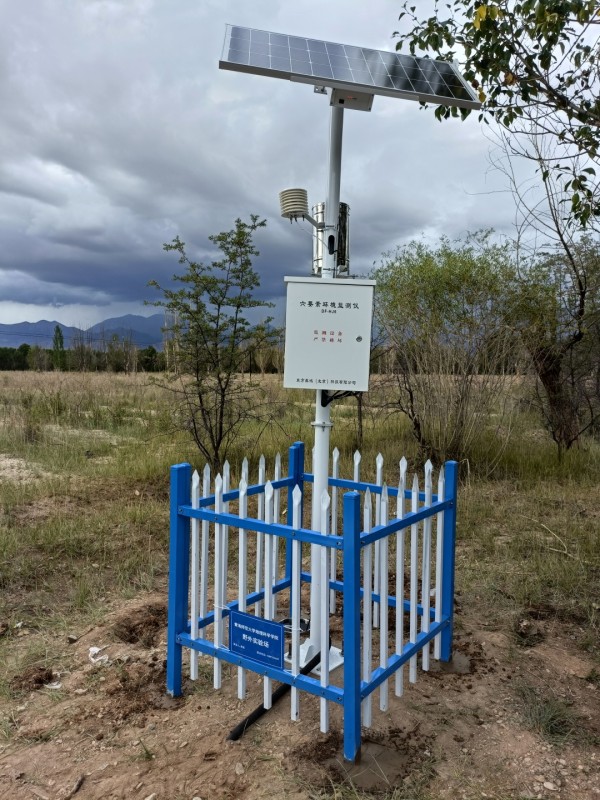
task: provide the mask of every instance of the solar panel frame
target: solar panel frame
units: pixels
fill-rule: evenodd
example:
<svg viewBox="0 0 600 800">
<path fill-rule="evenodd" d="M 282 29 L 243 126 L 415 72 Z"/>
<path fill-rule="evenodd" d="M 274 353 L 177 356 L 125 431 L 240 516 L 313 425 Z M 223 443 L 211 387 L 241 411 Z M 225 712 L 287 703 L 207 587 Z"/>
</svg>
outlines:
<svg viewBox="0 0 600 800">
<path fill-rule="evenodd" d="M 453 63 L 362 47 L 294 36 L 227 24 L 222 54 L 219 64 L 220 69 L 239 71 L 314 85 L 346 90 L 351 89 L 372 94 L 470 109 L 479 109 L 481 105 L 473 90 L 466 82 Z"/>
</svg>

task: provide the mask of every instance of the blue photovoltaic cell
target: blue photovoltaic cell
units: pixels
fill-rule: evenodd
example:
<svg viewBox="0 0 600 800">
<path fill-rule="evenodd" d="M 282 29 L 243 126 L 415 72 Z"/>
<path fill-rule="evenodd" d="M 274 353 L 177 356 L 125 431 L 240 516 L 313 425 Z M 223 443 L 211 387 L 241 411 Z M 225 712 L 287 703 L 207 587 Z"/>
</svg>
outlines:
<svg viewBox="0 0 600 800">
<path fill-rule="evenodd" d="M 375 94 L 381 94 L 468 108 L 479 108 L 480 104 L 471 89 L 465 84 L 452 64 L 446 62 L 383 51 L 228 25 L 220 67 L 270 76 L 298 80 L 316 85 L 338 85 L 342 88 L 352 86 L 357 90 Z"/>
</svg>

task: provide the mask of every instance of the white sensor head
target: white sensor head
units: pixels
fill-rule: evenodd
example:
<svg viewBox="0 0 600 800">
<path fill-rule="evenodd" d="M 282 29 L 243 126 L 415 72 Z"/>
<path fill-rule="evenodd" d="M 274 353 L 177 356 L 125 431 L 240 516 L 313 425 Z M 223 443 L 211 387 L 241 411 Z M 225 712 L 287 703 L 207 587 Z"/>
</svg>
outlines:
<svg viewBox="0 0 600 800">
<path fill-rule="evenodd" d="M 292 188 L 281 191 L 279 195 L 281 211 L 281 216 L 290 219 L 294 219 L 298 217 L 308 217 L 308 207 L 307 190 L 299 188 Z"/>
</svg>

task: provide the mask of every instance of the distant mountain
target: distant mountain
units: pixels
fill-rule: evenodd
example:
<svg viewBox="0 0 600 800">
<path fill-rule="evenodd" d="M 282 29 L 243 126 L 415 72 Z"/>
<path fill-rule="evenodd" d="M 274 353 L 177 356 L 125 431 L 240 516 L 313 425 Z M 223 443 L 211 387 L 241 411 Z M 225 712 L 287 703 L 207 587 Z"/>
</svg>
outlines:
<svg viewBox="0 0 600 800">
<path fill-rule="evenodd" d="M 26 322 L 13 324 L 0 324 L 0 346 L 15 348 L 24 343 L 32 345 L 37 345 L 44 348 L 51 348 L 55 328 L 58 323 L 54 321 L 41 320 L 35 323 Z M 61 325 L 65 346 L 68 347 L 67 342 L 78 332 L 78 328 Z"/>
<path fill-rule="evenodd" d="M 65 348 L 70 348 L 73 340 L 81 336 L 85 342 L 98 349 L 115 335 L 130 340 L 141 349 L 152 345 L 158 350 L 162 350 L 164 315 L 159 313 L 148 317 L 130 314 L 105 320 L 84 330 L 52 321 L 43 320 L 33 323 L 27 322 L 12 324 L 0 324 L 0 347 L 18 347 L 23 343 L 51 349 L 56 325 L 60 325 L 63 335 Z"/>
<path fill-rule="evenodd" d="M 164 314 L 157 313 L 148 317 L 130 314 L 115 318 L 110 318 L 93 326 L 90 330 L 96 332 L 100 332 L 104 329 L 113 331 L 118 329 L 129 330 L 133 330 L 156 339 L 158 332 L 158 339 L 162 340 L 162 333 L 161 329 L 164 324 Z"/>
</svg>

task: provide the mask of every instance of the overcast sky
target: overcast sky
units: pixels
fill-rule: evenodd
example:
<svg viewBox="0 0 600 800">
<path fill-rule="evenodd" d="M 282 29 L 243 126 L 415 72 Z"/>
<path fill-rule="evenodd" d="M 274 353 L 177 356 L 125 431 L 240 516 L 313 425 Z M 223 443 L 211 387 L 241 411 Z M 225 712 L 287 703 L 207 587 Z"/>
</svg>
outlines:
<svg viewBox="0 0 600 800">
<path fill-rule="evenodd" d="M 314 94 L 311 86 L 217 69 L 227 23 L 393 51 L 400 4 L 391 0 L 295 0 L 0 0 L 0 323 L 50 319 L 83 327 L 121 313 L 153 313 L 142 301 L 158 295 L 146 285 L 152 277 L 163 284 L 179 267 L 175 256 L 162 251 L 162 244 L 179 234 L 195 258 L 211 260 L 209 235 L 232 227 L 236 217 L 257 213 L 269 222 L 255 239 L 261 254 L 255 265 L 261 276 L 263 294 L 282 305 L 284 275 L 309 275 L 312 250 L 309 224 L 293 225 L 279 217 L 278 191 L 294 185 L 307 188 L 311 205 L 326 198 L 329 113 L 328 98 Z M 351 207 L 351 272 L 366 273 L 383 252 L 412 237 L 459 236 L 486 226 L 509 232 L 515 213 L 501 175 L 490 170 L 487 156 L 490 144 L 474 114 L 465 124 L 456 119 L 442 124 L 416 103 L 378 97 L 371 113 L 349 111 L 345 113 L 341 199 Z"/>
</svg>

